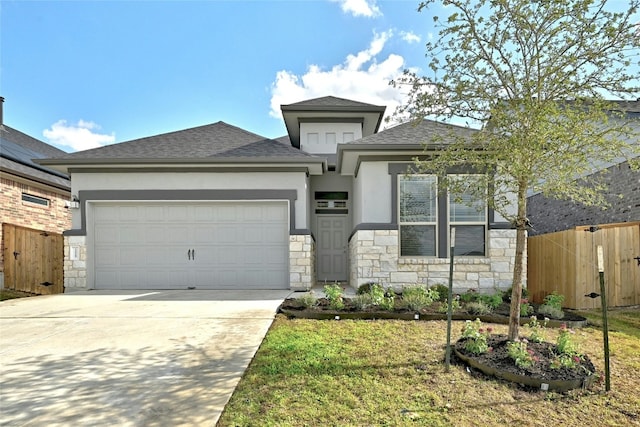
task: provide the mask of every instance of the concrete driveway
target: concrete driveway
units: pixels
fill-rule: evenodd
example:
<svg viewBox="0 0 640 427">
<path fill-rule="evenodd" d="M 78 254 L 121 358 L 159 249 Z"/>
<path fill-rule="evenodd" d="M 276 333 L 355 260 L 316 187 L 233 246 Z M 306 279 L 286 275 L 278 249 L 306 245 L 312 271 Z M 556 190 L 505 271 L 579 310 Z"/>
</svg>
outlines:
<svg viewBox="0 0 640 427">
<path fill-rule="evenodd" d="M 10 300 L 0 303 L 0 426 L 214 426 L 243 373 L 254 355 L 272 322 L 277 308 L 290 291 L 93 291 Z"/>
</svg>

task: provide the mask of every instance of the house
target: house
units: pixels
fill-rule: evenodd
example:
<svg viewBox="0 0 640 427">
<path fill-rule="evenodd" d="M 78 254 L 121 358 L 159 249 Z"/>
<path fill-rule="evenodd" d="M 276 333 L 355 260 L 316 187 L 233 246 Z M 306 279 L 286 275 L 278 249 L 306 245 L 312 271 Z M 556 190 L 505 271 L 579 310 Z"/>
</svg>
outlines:
<svg viewBox="0 0 640 427">
<path fill-rule="evenodd" d="M 9 242 L 5 232 L 9 227 L 27 228 L 41 232 L 60 234 L 71 227 L 71 213 L 68 209 L 71 195 L 71 185 L 67 174 L 36 163 L 32 159 L 61 156 L 64 152 L 5 124 L 2 119 L 2 108 L 4 99 L 0 97 L 0 216 L 1 220 L 0 235 L 0 287 L 6 286 L 14 289 L 14 283 L 5 283 L 5 268 L 11 259 L 6 259 L 6 250 L 12 257 L 28 264 L 25 257 L 44 249 L 40 246 L 29 248 L 29 255 L 26 251 L 11 249 L 14 242 Z M 49 277 L 40 270 L 38 277 Z M 62 271 L 62 264 L 57 270 Z M 24 281 L 25 275 L 21 273 Z"/>
<path fill-rule="evenodd" d="M 65 289 L 260 289 L 308 290 L 316 283 L 340 281 L 354 287 L 373 281 L 397 288 L 418 283 L 446 283 L 449 269 L 449 227 L 457 227 L 456 285 L 463 289 L 491 290 L 511 286 L 516 233 L 504 219 L 486 207 L 477 210 L 466 207 L 438 191 L 437 176 L 407 174 L 413 158 L 438 149 L 428 143 L 433 135 L 451 132 L 470 133 L 474 130 L 424 120 L 419 126 L 409 123 L 380 131 L 385 107 L 329 96 L 280 106 L 288 134 L 273 140 L 222 122 L 45 159 L 38 163 L 72 175 L 72 195 L 80 200 L 79 209 L 73 209 L 73 226 L 66 234 Z"/>
<path fill-rule="evenodd" d="M 528 195 L 528 203 L 527 215 L 533 227 L 529 232 L 529 235 L 545 234 L 574 228 L 577 226 L 640 221 L 640 171 L 633 169 L 628 160 L 621 159 L 617 162 L 608 164 L 596 163 L 589 177 L 604 183 L 608 187 L 605 198 L 609 206 L 605 209 L 597 206 L 587 206 L 569 201 L 549 198 L 540 193 Z M 624 113 L 624 119 L 628 121 L 640 132 L 640 99 L 635 101 L 621 101 L 615 102 L 615 106 Z M 640 136 L 636 135 L 636 143 L 640 145 Z"/>
</svg>

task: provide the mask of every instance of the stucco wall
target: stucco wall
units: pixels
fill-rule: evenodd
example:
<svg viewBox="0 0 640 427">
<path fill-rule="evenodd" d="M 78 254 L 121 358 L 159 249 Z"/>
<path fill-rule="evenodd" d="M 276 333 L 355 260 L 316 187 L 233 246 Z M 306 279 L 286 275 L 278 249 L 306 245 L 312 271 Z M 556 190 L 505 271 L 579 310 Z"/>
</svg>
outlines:
<svg viewBox="0 0 640 427">
<path fill-rule="evenodd" d="M 297 199 L 295 203 L 295 228 L 309 228 L 307 211 L 308 197 L 307 179 L 305 172 L 279 172 L 275 173 L 261 172 L 233 172 L 223 173 L 201 172 L 189 173 L 181 172 L 171 173 L 167 172 L 131 173 L 122 172 L 118 173 L 72 173 L 72 193 L 77 194 L 83 190 L 179 190 L 184 189 L 193 190 L 204 189 L 245 190 L 250 189 L 261 190 L 284 189 L 297 191 Z M 80 210 L 75 210 L 73 218 L 73 229 L 81 229 L 81 221 Z"/>
<path fill-rule="evenodd" d="M 337 150 L 337 145 L 346 142 L 350 142 L 362 138 L 362 125 L 359 123 L 324 123 L 302 122 L 300 125 L 300 138 L 301 150 L 313 154 L 335 154 Z"/>
<path fill-rule="evenodd" d="M 636 221 L 640 220 L 640 172 L 632 170 L 628 161 L 608 168 L 606 173 L 599 173 L 595 175 L 610 187 L 606 199 L 610 206 L 604 209 L 597 207 L 588 207 L 581 204 L 568 201 L 546 198 L 541 193 L 528 198 L 528 204 L 527 215 L 533 227 L 529 234 L 534 235 L 554 232 L 569 229 L 579 225 L 591 225 L 622 222 Z"/>
<path fill-rule="evenodd" d="M 354 225 L 365 223 L 390 223 L 392 218 L 391 211 L 391 177 L 388 171 L 388 162 L 362 162 L 357 176 L 354 181 Z"/>
<path fill-rule="evenodd" d="M 34 229 L 57 233 L 61 233 L 71 227 L 71 211 L 65 207 L 70 198 L 70 194 L 59 193 L 12 179 L 6 174 L 0 180 L 0 217 L 2 222 Z M 51 202 L 48 207 L 22 201 L 22 192 L 47 199 Z M 3 282 L 3 268 L 4 240 L 2 234 L 2 228 L 0 223 L 0 287 Z"/>
</svg>

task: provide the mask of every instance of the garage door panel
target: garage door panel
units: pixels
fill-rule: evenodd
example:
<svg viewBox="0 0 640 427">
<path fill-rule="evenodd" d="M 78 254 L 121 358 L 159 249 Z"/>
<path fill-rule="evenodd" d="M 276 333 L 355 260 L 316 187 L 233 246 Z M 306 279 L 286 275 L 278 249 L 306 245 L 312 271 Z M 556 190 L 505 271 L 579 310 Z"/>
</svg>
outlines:
<svg viewBox="0 0 640 427">
<path fill-rule="evenodd" d="M 100 225 L 95 228 L 95 232 L 96 240 L 102 243 L 107 244 L 115 244 L 119 243 L 119 230 L 117 226 L 109 225 Z"/>
<path fill-rule="evenodd" d="M 225 244 L 233 245 L 237 242 L 240 235 L 241 229 L 239 226 L 232 224 L 223 227 L 221 226 L 216 227 L 213 238 L 218 242 Z"/>
<path fill-rule="evenodd" d="M 119 221 L 124 222 L 135 222 L 139 221 L 140 217 L 141 217 L 140 208 L 136 206 L 131 206 L 125 205 L 118 208 L 116 217 Z"/>
<path fill-rule="evenodd" d="M 217 210 L 216 208 L 216 213 L 215 218 L 216 222 L 230 222 L 235 223 L 238 219 L 238 209 L 236 205 L 228 205 L 224 206 L 220 206 Z"/>
<path fill-rule="evenodd" d="M 288 288 L 288 206 L 284 202 L 122 202 L 110 204 L 96 204 L 94 208 L 94 275 L 96 288 L 129 289 L 182 289 L 192 286 L 201 289 L 229 289 Z"/>
<path fill-rule="evenodd" d="M 162 226 L 147 225 L 144 229 L 144 237 L 142 241 L 148 244 L 162 244 L 167 241 L 166 228 Z"/>
<path fill-rule="evenodd" d="M 95 259 L 96 265 L 100 266 L 109 267 L 113 267 L 119 265 L 119 253 L 117 245 L 116 247 L 102 247 L 98 248 L 95 252 Z"/>
<path fill-rule="evenodd" d="M 145 221 L 150 222 L 165 222 L 165 210 L 163 206 L 145 206 L 143 211 L 144 213 L 144 217 Z"/>
<path fill-rule="evenodd" d="M 185 222 L 189 220 L 188 207 L 187 205 L 166 205 L 166 220 L 169 222 L 174 222 L 181 223 Z"/>
</svg>

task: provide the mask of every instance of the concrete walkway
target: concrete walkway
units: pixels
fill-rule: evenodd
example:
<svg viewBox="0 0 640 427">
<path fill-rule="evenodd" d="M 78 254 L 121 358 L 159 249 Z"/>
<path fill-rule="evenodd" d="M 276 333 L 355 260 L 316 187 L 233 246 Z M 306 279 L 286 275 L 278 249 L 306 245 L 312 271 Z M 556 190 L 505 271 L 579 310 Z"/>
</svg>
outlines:
<svg viewBox="0 0 640 427">
<path fill-rule="evenodd" d="M 271 324 L 277 308 L 290 291 L 94 291 L 11 300 L 0 302 L 0 426 L 214 426 L 232 393 Z"/>
</svg>

